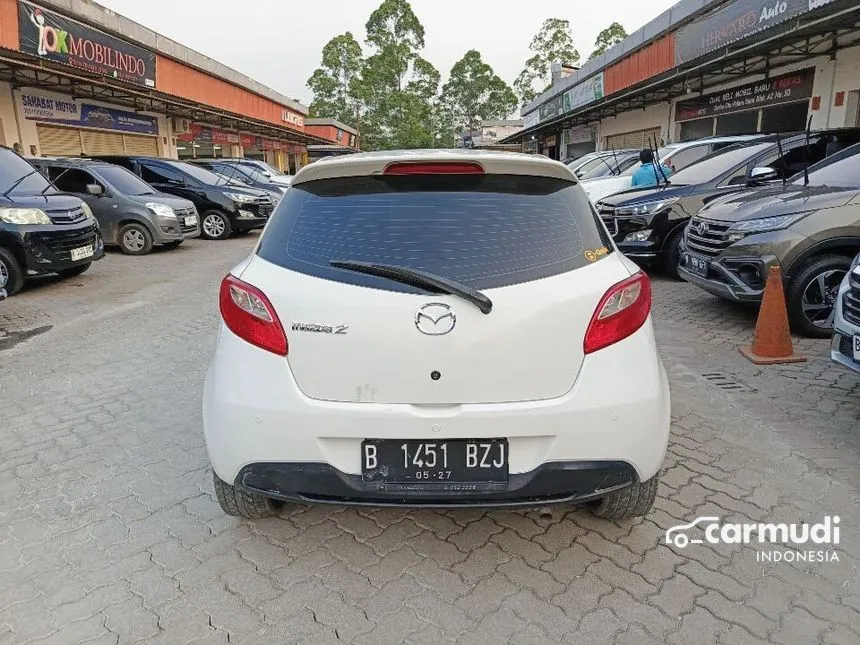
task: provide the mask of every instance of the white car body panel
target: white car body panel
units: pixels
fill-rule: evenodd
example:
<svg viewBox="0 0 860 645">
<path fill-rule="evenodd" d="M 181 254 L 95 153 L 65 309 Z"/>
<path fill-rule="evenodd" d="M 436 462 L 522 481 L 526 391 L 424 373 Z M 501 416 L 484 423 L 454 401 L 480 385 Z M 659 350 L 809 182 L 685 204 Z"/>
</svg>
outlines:
<svg viewBox="0 0 860 645">
<path fill-rule="evenodd" d="M 422 295 L 346 284 L 285 269 L 254 255 L 230 273 L 265 293 L 285 329 L 289 346 L 287 357 L 268 352 L 246 342 L 221 323 L 217 347 L 204 386 L 203 417 L 207 451 L 218 478 L 232 484 L 244 467 L 257 463 L 324 463 L 349 476 L 362 475 L 361 446 L 364 439 L 436 440 L 507 438 L 510 474 L 527 473 L 551 462 L 626 462 L 643 482 L 658 473 L 666 449 L 670 424 L 670 396 L 666 374 L 658 354 L 651 319 L 625 339 L 585 356 L 583 338 L 600 300 L 609 289 L 639 269 L 610 246 L 608 253 L 578 269 L 546 278 L 483 291 L 494 303 L 488 315 L 463 298 L 447 295 Z M 536 156 L 474 151 L 412 151 L 404 153 L 375 153 L 324 160 L 303 168 L 294 178 L 293 187 L 318 179 L 380 173 L 392 161 L 477 161 L 489 172 L 550 176 L 576 181 L 565 165 Z M 426 336 L 416 329 L 416 310 L 430 302 L 445 303 L 456 310 L 456 326 L 448 335 Z M 350 326 L 345 334 L 293 330 L 293 324 Z M 430 379 L 433 369 L 442 373 L 438 380 Z"/>
</svg>

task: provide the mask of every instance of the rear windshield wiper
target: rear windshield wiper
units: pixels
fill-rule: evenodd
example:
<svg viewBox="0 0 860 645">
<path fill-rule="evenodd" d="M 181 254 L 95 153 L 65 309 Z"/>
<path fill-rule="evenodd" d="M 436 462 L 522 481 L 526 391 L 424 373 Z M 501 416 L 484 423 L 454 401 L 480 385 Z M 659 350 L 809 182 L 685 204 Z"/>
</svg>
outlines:
<svg viewBox="0 0 860 645">
<path fill-rule="evenodd" d="M 485 314 L 489 314 L 493 306 L 492 301 L 483 293 L 457 281 L 430 273 L 406 267 L 349 260 L 332 260 L 328 264 L 333 267 L 386 278 L 405 284 L 437 293 L 445 293 L 458 296 L 474 304 Z"/>
</svg>

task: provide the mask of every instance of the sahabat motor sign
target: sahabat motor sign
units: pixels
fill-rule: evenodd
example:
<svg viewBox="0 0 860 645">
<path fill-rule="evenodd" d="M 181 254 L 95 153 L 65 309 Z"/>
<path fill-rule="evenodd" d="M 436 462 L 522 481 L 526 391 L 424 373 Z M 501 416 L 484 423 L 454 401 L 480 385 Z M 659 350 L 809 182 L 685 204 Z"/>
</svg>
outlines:
<svg viewBox="0 0 860 645">
<path fill-rule="evenodd" d="M 156 57 L 154 53 L 61 15 L 24 1 L 18 1 L 20 48 L 23 52 L 86 71 L 151 88 L 155 87 Z"/>
</svg>

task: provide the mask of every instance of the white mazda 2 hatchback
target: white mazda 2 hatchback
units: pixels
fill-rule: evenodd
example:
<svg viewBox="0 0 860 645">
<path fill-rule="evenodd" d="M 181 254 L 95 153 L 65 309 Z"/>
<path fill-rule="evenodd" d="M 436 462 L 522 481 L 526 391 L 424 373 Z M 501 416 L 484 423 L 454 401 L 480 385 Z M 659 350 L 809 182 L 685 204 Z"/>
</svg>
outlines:
<svg viewBox="0 0 860 645">
<path fill-rule="evenodd" d="M 599 517 L 616 518 L 646 514 L 653 502 L 670 426 L 670 397 L 650 318 L 651 296 L 649 278 L 617 251 L 576 179 L 564 165 L 539 156 L 475 151 L 411 151 L 360 154 L 320 161 L 299 171 L 252 254 L 223 280 L 220 293 L 221 328 L 217 349 L 206 380 L 203 409 L 206 441 L 218 500 L 226 513 L 253 519 L 274 513 L 283 502 L 450 507 L 538 507 L 555 503 L 588 504 Z"/>
</svg>

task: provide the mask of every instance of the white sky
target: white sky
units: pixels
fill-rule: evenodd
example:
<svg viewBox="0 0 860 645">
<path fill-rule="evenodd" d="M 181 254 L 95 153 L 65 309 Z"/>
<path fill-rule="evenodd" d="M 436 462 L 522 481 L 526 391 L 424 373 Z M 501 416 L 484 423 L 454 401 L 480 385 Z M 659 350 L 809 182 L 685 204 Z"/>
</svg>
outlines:
<svg viewBox="0 0 860 645">
<path fill-rule="evenodd" d="M 203 0 L 97 0 L 101 4 L 185 45 L 217 60 L 308 106 L 311 97 L 305 83 L 320 62 L 322 46 L 334 36 L 349 30 L 364 47 L 364 24 L 381 0 Z M 440 70 L 444 81 L 452 65 L 474 47 L 502 78 L 511 84 L 528 56 L 528 45 L 545 18 L 554 17 L 570 20 L 576 45 L 584 62 L 591 52 L 597 34 L 614 21 L 620 21 L 630 34 L 674 4 L 678 0 L 652 0 L 648 2 L 629 0 L 471 0 L 411 0 L 411 5 L 426 31 L 424 56 Z"/>
</svg>

